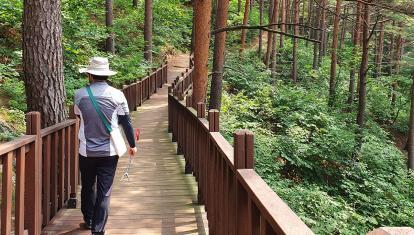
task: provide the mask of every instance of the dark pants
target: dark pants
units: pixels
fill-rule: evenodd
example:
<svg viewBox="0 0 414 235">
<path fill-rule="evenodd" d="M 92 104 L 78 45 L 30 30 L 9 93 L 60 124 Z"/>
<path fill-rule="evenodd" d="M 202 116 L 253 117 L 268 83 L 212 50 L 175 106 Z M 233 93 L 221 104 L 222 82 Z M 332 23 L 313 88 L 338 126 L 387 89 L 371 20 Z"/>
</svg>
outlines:
<svg viewBox="0 0 414 235">
<path fill-rule="evenodd" d="M 108 209 L 110 200 L 110 196 L 119 156 L 101 157 L 89 157 L 79 156 L 79 165 L 81 173 L 82 188 L 81 193 L 81 210 L 83 214 L 84 220 L 87 223 L 91 223 L 92 227 L 92 234 L 103 234 L 108 216 Z"/>
</svg>

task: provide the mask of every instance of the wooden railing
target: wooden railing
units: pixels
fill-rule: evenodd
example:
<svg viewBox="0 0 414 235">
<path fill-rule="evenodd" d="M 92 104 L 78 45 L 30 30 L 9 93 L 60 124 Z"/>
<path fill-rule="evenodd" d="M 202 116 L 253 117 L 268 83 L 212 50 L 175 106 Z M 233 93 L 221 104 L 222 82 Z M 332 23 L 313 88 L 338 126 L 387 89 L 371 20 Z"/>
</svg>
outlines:
<svg viewBox="0 0 414 235">
<path fill-rule="evenodd" d="M 168 100 L 169 110 L 169 130 L 172 134 L 173 141 L 177 142 L 177 154 L 183 154 L 186 161 L 185 173 L 193 173 L 198 183 L 198 195 L 199 203 L 204 204 L 207 212 L 210 234 L 231 234 L 235 235 L 254 234 L 302 234 L 314 234 L 287 205 L 264 181 L 254 170 L 254 137 L 252 132 L 245 130 L 239 130 L 234 133 L 234 147 L 219 133 L 219 111 L 210 109 L 206 120 L 205 104 L 192 105 L 191 96 L 186 95 L 186 102 L 182 101 L 187 89 L 192 86 L 184 81 L 192 80 L 192 70 L 188 70 L 178 81 L 174 83 L 170 89 Z M 196 111 L 192 106 L 198 107 Z"/>
<path fill-rule="evenodd" d="M 21 137 L 13 141 L 5 143 L 0 145 L 0 157 L 2 161 L 2 198 L 1 221 L 1 234 L 11 234 L 12 229 L 16 235 L 24 234 L 26 229 L 29 235 L 35 235 L 40 234 L 41 228 L 49 223 L 56 214 L 70 199 L 71 195 L 76 197 L 78 181 L 78 164 L 77 160 L 78 138 L 77 134 L 79 125 L 76 119 L 68 120 L 53 126 L 43 129 L 40 128 L 40 113 L 36 112 L 30 112 L 26 116 L 27 135 Z M 12 228 L 13 198 L 13 191 L 15 191 L 14 222 L 14 229 Z M 14 185 L 12 178 L 13 172 L 16 174 L 16 180 Z M 13 166 L 14 159 L 16 163 L 15 169 Z"/>
<path fill-rule="evenodd" d="M 12 141 L 0 145 L 0 158 L 2 166 L 1 205 L 1 234 L 10 234 L 13 230 L 16 235 L 28 234 L 33 235 L 39 235 L 43 227 L 49 224 L 58 211 L 64 207 L 72 208 L 76 207 L 77 198 L 76 198 L 79 180 L 78 153 L 79 142 L 78 138 L 79 122 L 73 112 L 73 108 L 70 108 L 70 115 L 71 119 L 41 130 L 40 113 L 34 112 L 26 114 L 26 122 L 27 130 L 26 135 Z M 167 82 L 167 74 L 168 64 L 164 63 L 159 68 L 148 74 L 148 76 L 122 89 L 127 99 L 130 110 L 134 110 L 145 101 Z M 15 183 L 12 181 L 15 174 Z M 15 167 L 12 166 L 15 161 Z M 15 204 L 13 209 L 13 200 Z"/>
<path fill-rule="evenodd" d="M 168 63 L 164 62 L 159 68 L 155 68 L 153 72 L 149 72 L 146 77 L 133 83 L 129 85 L 124 85 L 122 90 L 128 102 L 129 108 L 132 111 L 136 111 L 137 107 L 142 105 L 144 101 L 148 100 L 153 94 L 157 93 L 157 88 L 162 88 L 163 84 L 167 83 L 167 79 Z"/>
</svg>

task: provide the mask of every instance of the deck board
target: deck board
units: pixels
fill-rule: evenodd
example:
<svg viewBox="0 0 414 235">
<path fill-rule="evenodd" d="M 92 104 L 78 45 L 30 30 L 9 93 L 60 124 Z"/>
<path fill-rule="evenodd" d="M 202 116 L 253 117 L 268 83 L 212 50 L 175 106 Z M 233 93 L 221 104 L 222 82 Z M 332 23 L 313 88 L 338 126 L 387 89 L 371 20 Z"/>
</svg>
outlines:
<svg viewBox="0 0 414 235">
<path fill-rule="evenodd" d="M 128 164 L 128 157 L 120 158 L 112 193 L 109 219 L 106 228 L 106 234 L 140 234 L 144 235 L 169 234 L 208 234 L 207 222 L 204 207 L 197 204 L 197 186 L 192 175 L 183 174 L 185 164 L 182 156 L 176 156 L 176 145 L 171 142 L 170 135 L 166 132 L 168 124 L 167 99 L 167 88 L 165 86 L 154 95 L 139 108 L 137 112 L 133 112 L 131 117 L 134 127 L 141 129 L 141 138 L 138 144 L 138 155 L 133 161 L 133 165 L 129 172 L 130 182 L 119 182 Z M 44 235 L 59 234 L 70 234 L 77 235 L 90 234 L 89 230 L 81 229 L 82 215 L 79 209 L 63 209 L 43 231 Z M 173 59 L 169 64 L 169 84 L 184 70 L 188 63 L 188 57 L 183 56 Z"/>
</svg>

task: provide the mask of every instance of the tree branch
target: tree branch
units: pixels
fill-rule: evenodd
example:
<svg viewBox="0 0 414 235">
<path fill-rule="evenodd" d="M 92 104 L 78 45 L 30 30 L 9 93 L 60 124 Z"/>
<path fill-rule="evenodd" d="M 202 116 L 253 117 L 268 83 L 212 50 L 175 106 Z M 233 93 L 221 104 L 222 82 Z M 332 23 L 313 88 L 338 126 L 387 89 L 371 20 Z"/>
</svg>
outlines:
<svg viewBox="0 0 414 235">
<path fill-rule="evenodd" d="M 291 34 L 275 30 L 267 28 L 266 26 L 259 26 L 241 25 L 237 25 L 235 26 L 231 26 L 224 28 L 222 28 L 211 31 L 211 34 L 214 35 L 222 32 L 235 31 L 243 29 L 260 29 L 264 31 L 265 31 L 282 35 L 290 37 L 304 40 L 316 43 L 321 43 L 320 41 L 308 38 L 301 36 Z"/>
<path fill-rule="evenodd" d="M 375 3 L 369 2 L 362 0 L 344 0 L 347 1 L 353 1 L 362 3 L 367 4 L 371 6 L 379 7 L 380 8 L 389 10 L 395 12 L 407 15 L 407 16 L 414 17 L 414 12 L 405 11 L 401 9 L 397 8 L 394 8 L 390 6 L 379 3 Z"/>
</svg>

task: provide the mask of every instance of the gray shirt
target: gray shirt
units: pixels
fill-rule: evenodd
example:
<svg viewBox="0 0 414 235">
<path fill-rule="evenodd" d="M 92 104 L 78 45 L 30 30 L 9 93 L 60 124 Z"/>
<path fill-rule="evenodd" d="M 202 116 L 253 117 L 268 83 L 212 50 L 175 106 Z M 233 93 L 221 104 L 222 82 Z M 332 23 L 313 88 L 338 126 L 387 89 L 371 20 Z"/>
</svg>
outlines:
<svg viewBox="0 0 414 235">
<path fill-rule="evenodd" d="M 79 116 L 81 120 L 80 124 L 79 135 L 80 144 L 79 149 L 79 154 L 86 157 L 96 157 L 115 156 L 116 152 L 106 128 L 92 104 L 89 98 L 86 88 L 81 88 L 75 92 L 75 114 Z M 90 87 L 99 107 L 104 115 L 107 121 L 111 124 L 113 131 L 120 131 L 119 124 L 118 115 L 128 115 L 129 111 L 127 101 L 123 93 L 119 90 L 110 86 L 105 82 L 97 82 L 90 85 Z"/>
</svg>

